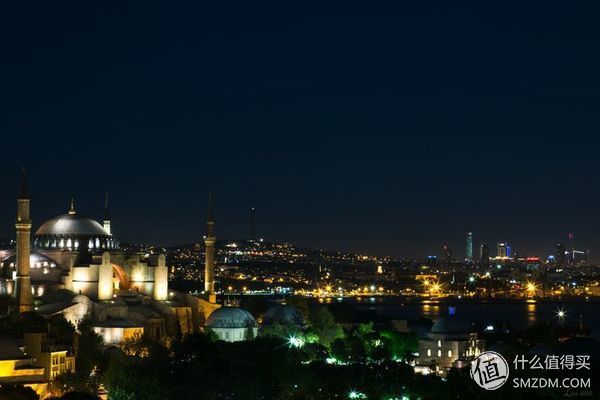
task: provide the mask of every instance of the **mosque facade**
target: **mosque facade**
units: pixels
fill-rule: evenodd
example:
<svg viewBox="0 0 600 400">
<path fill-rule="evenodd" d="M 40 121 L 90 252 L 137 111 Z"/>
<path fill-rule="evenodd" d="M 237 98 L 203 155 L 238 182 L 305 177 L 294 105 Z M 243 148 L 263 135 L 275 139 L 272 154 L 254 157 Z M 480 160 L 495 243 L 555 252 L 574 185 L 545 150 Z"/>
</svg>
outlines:
<svg viewBox="0 0 600 400">
<path fill-rule="evenodd" d="M 186 334 L 211 329 L 223 340 L 234 341 L 251 339 L 257 335 L 258 325 L 250 313 L 236 307 L 223 307 L 217 303 L 215 284 L 215 250 L 214 219 L 212 213 L 212 196 L 210 194 L 205 241 L 205 290 L 200 296 L 170 291 L 168 287 L 168 271 L 165 255 L 123 250 L 113 233 L 107 196 L 102 223 L 77 212 L 75 203 L 72 199 L 68 211 L 44 222 L 31 234 L 30 200 L 27 189 L 26 178 L 23 171 L 20 193 L 17 200 L 16 237 L 16 249 L 0 251 L 0 293 L 14 296 L 21 313 L 34 312 L 45 317 L 61 314 L 76 326 L 84 319 L 90 319 L 96 332 L 102 336 L 106 345 L 117 344 L 126 339 L 138 337 L 144 334 L 156 339 L 181 334 Z"/>
</svg>

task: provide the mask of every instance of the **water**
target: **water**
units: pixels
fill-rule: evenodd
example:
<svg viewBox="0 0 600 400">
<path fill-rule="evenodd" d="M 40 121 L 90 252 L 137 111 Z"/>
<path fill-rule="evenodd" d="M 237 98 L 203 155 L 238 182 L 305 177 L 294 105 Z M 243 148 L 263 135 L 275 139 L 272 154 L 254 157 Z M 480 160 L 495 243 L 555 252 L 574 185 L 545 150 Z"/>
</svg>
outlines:
<svg viewBox="0 0 600 400">
<path fill-rule="evenodd" d="M 495 324 L 506 322 L 514 329 L 523 329 L 539 321 L 546 321 L 551 324 L 558 324 L 562 322 L 557 315 L 559 310 L 563 310 L 565 314 L 563 325 L 578 326 L 581 315 L 584 326 L 592 330 L 591 335 L 600 339 L 600 302 L 582 301 L 578 302 L 538 301 L 531 301 L 476 300 L 426 300 L 385 297 L 365 297 L 360 299 L 343 299 L 342 302 L 348 302 L 361 311 L 373 310 L 391 319 L 410 319 L 427 318 L 434 321 L 442 317 L 447 316 L 449 307 L 455 307 L 455 315 L 473 321 L 479 321 L 485 324 Z M 339 301 L 333 298 L 333 302 Z"/>
</svg>

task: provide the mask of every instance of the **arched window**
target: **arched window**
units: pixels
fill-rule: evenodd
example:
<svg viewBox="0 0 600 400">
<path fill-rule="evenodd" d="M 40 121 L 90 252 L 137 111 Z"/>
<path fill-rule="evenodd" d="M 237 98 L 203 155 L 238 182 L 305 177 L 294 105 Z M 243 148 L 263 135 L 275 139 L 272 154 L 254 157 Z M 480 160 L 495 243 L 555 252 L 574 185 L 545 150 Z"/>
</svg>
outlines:
<svg viewBox="0 0 600 400">
<path fill-rule="evenodd" d="M 91 249 L 93 248 L 93 240 L 91 239 L 89 239 L 88 244 L 88 248 Z"/>
<path fill-rule="evenodd" d="M 427 356 L 429 356 L 430 358 L 431 354 L 431 349 L 427 349 Z"/>
<path fill-rule="evenodd" d="M 67 241 L 67 248 L 72 248 L 72 240 L 69 238 Z"/>
<path fill-rule="evenodd" d="M 438 347 L 440 347 L 442 346 L 441 340 L 439 340 L 437 341 Z"/>
<path fill-rule="evenodd" d="M 61 249 L 64 248 L 64 239 L 60 239 L 59 246 Z"/>
<path fill-rule="evenodd" d="M 100 242 L 99 238 L 96 238 L 95 241 L 95 248 L 100 248 Z"/>
<path fill-rule="evenodd" d="M 448 356 L 449 358 L 452 357 L 452 351 L 450 350 L 448 350 Z"/>
<path fill-rule="evenodd" d="M 437 353 L 437 357 L 441 357 L 441 350 L 438 350 Z"/>
</svg>

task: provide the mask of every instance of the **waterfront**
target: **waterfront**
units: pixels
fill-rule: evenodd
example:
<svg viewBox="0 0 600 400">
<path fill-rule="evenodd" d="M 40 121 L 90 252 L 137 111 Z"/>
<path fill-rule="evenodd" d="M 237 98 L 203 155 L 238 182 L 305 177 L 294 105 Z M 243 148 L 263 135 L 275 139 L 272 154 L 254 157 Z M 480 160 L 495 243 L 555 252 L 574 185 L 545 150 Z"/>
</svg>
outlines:
<svg viewBox="0 0 600 400">
<path fill-rule="evenodd" d="M 455 299 L 431 300 L 409 300 L 397 297 L 368 297 L 364 298 L 346 298 L 341 301 L 347 302 L 357 309 L 363 311 L 375 311 L 390 319 L 412 319 L 427 318 L 433 321 L 448 315 L 449 307 L 454 307 L 456 315 L 472 321 L 478 321 L 485 325 L 491 325 L 498 326 L 505 321 L 512 329 L 521 330 L 539 321 L 546 321 L 552 324 L 559 324 L 557 313 L 559 309 L 564 310 L 566 315 L 564 325 L 577 325 L 582 315 L 584 325 L 592 330 L 591 336 L 600 338 L 600 303 L 589 301 L 571 302 L 547 301 L 515 301 L 481 300 L 476 301 Z M 333 302 L 339 301 L 333 298 Z"/>
</svg>

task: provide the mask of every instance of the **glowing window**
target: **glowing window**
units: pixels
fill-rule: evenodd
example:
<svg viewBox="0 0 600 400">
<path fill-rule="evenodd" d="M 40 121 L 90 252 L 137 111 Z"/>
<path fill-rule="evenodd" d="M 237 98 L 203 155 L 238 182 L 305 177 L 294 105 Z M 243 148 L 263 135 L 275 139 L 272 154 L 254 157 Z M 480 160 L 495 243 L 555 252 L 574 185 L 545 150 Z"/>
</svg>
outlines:
<svg viewBox="0 0 600 400">
<path fill-rule="evenodd" d="M 441 357 L 441 350 L 438 350 L 437 353 L 437 357 Z"/>
<path fill-rule="evenodd" d="M 439 348 L 440 346 L 441 348 L 442 344 L 441 340 L 438 340 L 437 342 Z"/>
<path fill-rule="evenodd" d="M 431 349 L 428 349 L 427 352 L 427 356 L 431 356 Z"/>
<path fill-rule="evenodd" d="M 452 357 L 452 351 L 450 350 L 448 350 L 448 357 Z"/>
</svg>

